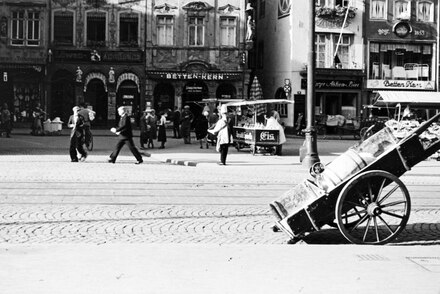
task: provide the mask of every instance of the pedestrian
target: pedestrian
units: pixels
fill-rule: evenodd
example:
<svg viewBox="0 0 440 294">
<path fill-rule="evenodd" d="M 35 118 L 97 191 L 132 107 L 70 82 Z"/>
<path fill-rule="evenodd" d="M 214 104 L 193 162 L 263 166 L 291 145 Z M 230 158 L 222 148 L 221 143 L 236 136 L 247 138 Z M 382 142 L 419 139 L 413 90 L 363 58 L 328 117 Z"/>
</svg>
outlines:
<svg viewBox="0 0 440 294">
<path fill-rule="evenodd" d="M 178 106 L 175 106 L 175 109 L 173 115 L 173 134 L 174 134 L 173 138 L 181 138 L 180 129 L 180 124 L 181 114 L 179 110 Z"/>
<path fill-rule="evenodd" d="M 190 136 L 191 127 L 192 121 L 193 123 L 194 116 L 190 110 L 190 107 L 187 105 L 185 105 L 181 115 L 181 134 L 184 140 L 184 144 L 191 144 L 191 134 Z"/>
<path fill-rule="evenodd" d="M 88 149 L 91 139 L 92 136 L 91 131 L 91 121 L 95 119 L 96 112 L 88 108 L 87 104 L 82 102 L 79 106 L 80 109 L 78 113 L 84 118 L 84 126 L 85 144 Z"/>
<path fill-rule="evenodd" d="M 11 114 L 8 108 L 8 104 L 6 103 L 4 103 L 1 112 L 1 125 L 0 136 L 2 136 L 2 132 L 4 132 L 6 133 L 6 137 L 8 138 L 12 137 L 10 136 L 12 129 L 12 125 Z"/>
<path fill-rule="evenodd" d="M 219 120 L 213 129 L 207 131 L 211 133 L 217 135 L 217 140 L 216 151 L 220 153 L 220 160 L 219 165 L 226 165 L 226 160 L 228 152 L 228 148 L 232 141 L 232 133 L 231 135 L 228 119 L 227 111 L 226 107 L 222 107 L 221 112 L 221 116 Z"/>
<path fill-rule="evenodd" d="M 154 148 L 154 141 L 157 137 L 157 119 L 154 108 L 153 110 L 152 108 L 151 110 L 147 112 L 146 118 L 147 132 L 146 130 L 147 144 L 147 148 Z"/>
<path fill-rule="evenodd" d="M 81 154 L 80 160 L 84 162 L 87 157 L 87 154 L 83 147 L 84 129 L 84 117 L 79 114 L 80 107 L 76 106 L 72 108 L 73 112 L 73 115 L 71 115 L 68 122 L 68 126 L 72 129 L 70 137 L 70 145 L 69 150 L 71 162 L 78 162 L 77 151 Z"/>
<path fill-rule="evenodd" d="M 141 155 L 135 146 L 133 140 L 133 135 L 132 131 L 131 120 L 124 106 L 118 107 L 118 113 L 120 117 L 120 122 L 119 120 L 118 128 L 112 128 L 109 130 L 119 136 L 119 140 L 115 147 L 114 151 L 112 152 L 108 161 L 110 163 L 115 163 L 118 155 L 123 146 L 127 144 L 130 150 L 137 160 L 136 164 L 142 164 L 143 160 Z"/>
<path fill-rule="evenodd" d="M 38 135 L 42 135 L 44 134 L 41 120 L 42 120 L 43 116 L 45 112 L 41 109 L 41 104 L 38 102 L 37 102 L 32 112 L 33 120 L 31 127 L 31 134 L 36 136 Z"/>
<path fill-rule="evenodd" d="M 161 142 L 159 149 L 164 149 L 165 147 L 165 143 L 167 139 L 166 134 L 166 133 L 167 113 L 164 111 L 162 111 L 158 114 L 160 114 L 160 118 L 157 124 L 158 126 L 158 141 Z"/>
<path fill-rule="evenodd" d="M 149 109 L 145 109 L 147 110 L 143 111 L 143 115 L 141 116 L 139 125 L 140 127 L 140 149 L 144 150 L 145 148 L 145 143 L 148 143 L 148 129 L 151 128 L 147 123 L 147 117 L 148 113 L 152 110 Z"/>
<path fill-rule="evenodd" d="M 208 120 L 209 112 L 205 111 L 202 116 L 199 117 L 196 121 L 195 125 L 195 129 L 196 139 L 199 140 L 200 144 L 200 149 L 203 149 L 203 143 L 205 143 L 207 149 L 209 148 L 208 141 L 207 143 L 208 127 Z"/>
</svg>

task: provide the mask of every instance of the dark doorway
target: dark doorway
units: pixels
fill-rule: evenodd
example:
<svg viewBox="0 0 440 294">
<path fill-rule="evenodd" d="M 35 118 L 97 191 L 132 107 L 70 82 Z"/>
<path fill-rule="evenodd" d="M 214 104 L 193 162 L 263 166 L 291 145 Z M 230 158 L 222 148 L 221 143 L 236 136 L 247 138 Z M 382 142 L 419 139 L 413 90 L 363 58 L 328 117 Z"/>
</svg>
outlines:
<svg viewBox="0 0 440 294">
<path fill-rule="evenodd" d="M 95 119 L 93 124 L 99 126 L 106 126 L 108 118 L 107 119 L 108 113 L 108 96 L 106 92 L 102 81 L 98 79 L 93 79 L 88 83 L 84 101 L 90 105 L 96 113 Z"/>
<path fill-rule="evenodd" d="M 195 103 L 203 100 L 204 99 L 209 98 L 209 93 L 208 88 L 204 82 L 197 81 L 188 82 L 184 87 L 182 94 L 182 102 L 183 106 L 189 105 L 193 114 L 195 118 L 202 115 L 202 107 Z"/>
<path fill-rule="evenodd" d="M 155 87 L 154 92 L 154 108 L 157 112 L 158 113 L 162 110 L 171 109 L 169 110 L 174 110 L 175 101 L 174 98 L 175 92 L 174 88 L 171 84 L 165 83 L 160 83 Z"/>
<path fill-rule="evenodd" d="M 141 112 L 144 110 L 140 108 L 139 101 L 140 97 L 136 83 L 130 80 L 126 80 L 121 83 L 120 87 L 118 88 L 116 104 L 116 109 L 121 106 L 125 106 L 126 109 L 135 120 L 137 125 L 139 120 Z M 116 119 L 119 120 L 119 116 L 116 112 Z"/>
<path fill-rule="evenodd" d="M 74 87 L 74 78 L 73 74 L 64 70 L 55 72 L 53 76 L 51 82 L 51 92 L 50 113 L 50 117 L 60 117 L 62 121 L 67 122 L 69 118 L 72 113 L 72 108 L 75 104 Z"/>
<path fill-rule="evenodd" d="M 216 98 L 221 99 L 236 99 L 236 89 L 233 85 L 225 83 L 218 86 L 216 93 Z"/>
</svg>

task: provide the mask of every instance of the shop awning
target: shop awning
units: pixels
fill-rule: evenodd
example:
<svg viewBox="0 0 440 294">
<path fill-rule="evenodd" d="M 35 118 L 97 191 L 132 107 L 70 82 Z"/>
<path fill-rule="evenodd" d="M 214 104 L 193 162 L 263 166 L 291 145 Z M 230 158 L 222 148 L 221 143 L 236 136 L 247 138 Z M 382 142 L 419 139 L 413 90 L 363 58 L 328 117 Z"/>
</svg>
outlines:
<svg viewBox="0 0 440 294">
<path fill-rule="evenodd" d="M 379 106 L 393 106 L 400 103 L 402 106 L 408 104 L 416 106 L 440 106 L 440 92 L 433 92 L 411 91 L 377 91 L 376 101 L 372 105 Z"/>
<path fill-rule="evenodd" d="M 292 104 L 295 102 L 294 101 L 283 99 L 261 99 L 259 100 L 255 100 L 236 102 L 231 102 L 226 104 L 228 107 L 231 106 L 253 105 L 262 104 Z"/>
</svg>

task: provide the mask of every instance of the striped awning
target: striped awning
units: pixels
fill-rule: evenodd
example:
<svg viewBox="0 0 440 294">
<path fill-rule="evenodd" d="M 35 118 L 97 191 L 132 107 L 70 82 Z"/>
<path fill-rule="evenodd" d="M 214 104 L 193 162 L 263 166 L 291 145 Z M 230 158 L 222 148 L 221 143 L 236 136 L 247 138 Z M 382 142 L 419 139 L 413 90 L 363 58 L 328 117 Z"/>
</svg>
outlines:
<svg viewBox="0 0 440 294">
<path fill-rule="evenodd" d="M 440 92 L 434 92 L 412 91 L 378 91 L 376 98 L 373 104 L 377 106 L 386 105 L 395 105 L 399 103 L 403 105 L 407 104 L 416 105 L 438 105 L 440 108 Z"/>
</svg>

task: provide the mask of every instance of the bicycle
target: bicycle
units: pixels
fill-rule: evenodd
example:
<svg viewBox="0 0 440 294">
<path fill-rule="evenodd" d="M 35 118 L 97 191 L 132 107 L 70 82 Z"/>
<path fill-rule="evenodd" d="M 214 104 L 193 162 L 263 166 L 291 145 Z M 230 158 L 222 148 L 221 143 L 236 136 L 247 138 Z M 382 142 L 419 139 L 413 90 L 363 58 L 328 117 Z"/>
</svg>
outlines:
<svg viewBox="0 0 440 294">
<path fill-rule="evenodd" d="M 85 130 L 86 133 L 84 137 L 84 142 L 88 151 L 92 151 L 94 146 L 93 139 L 93 135 L 90 130 Z"/>
</svg>

